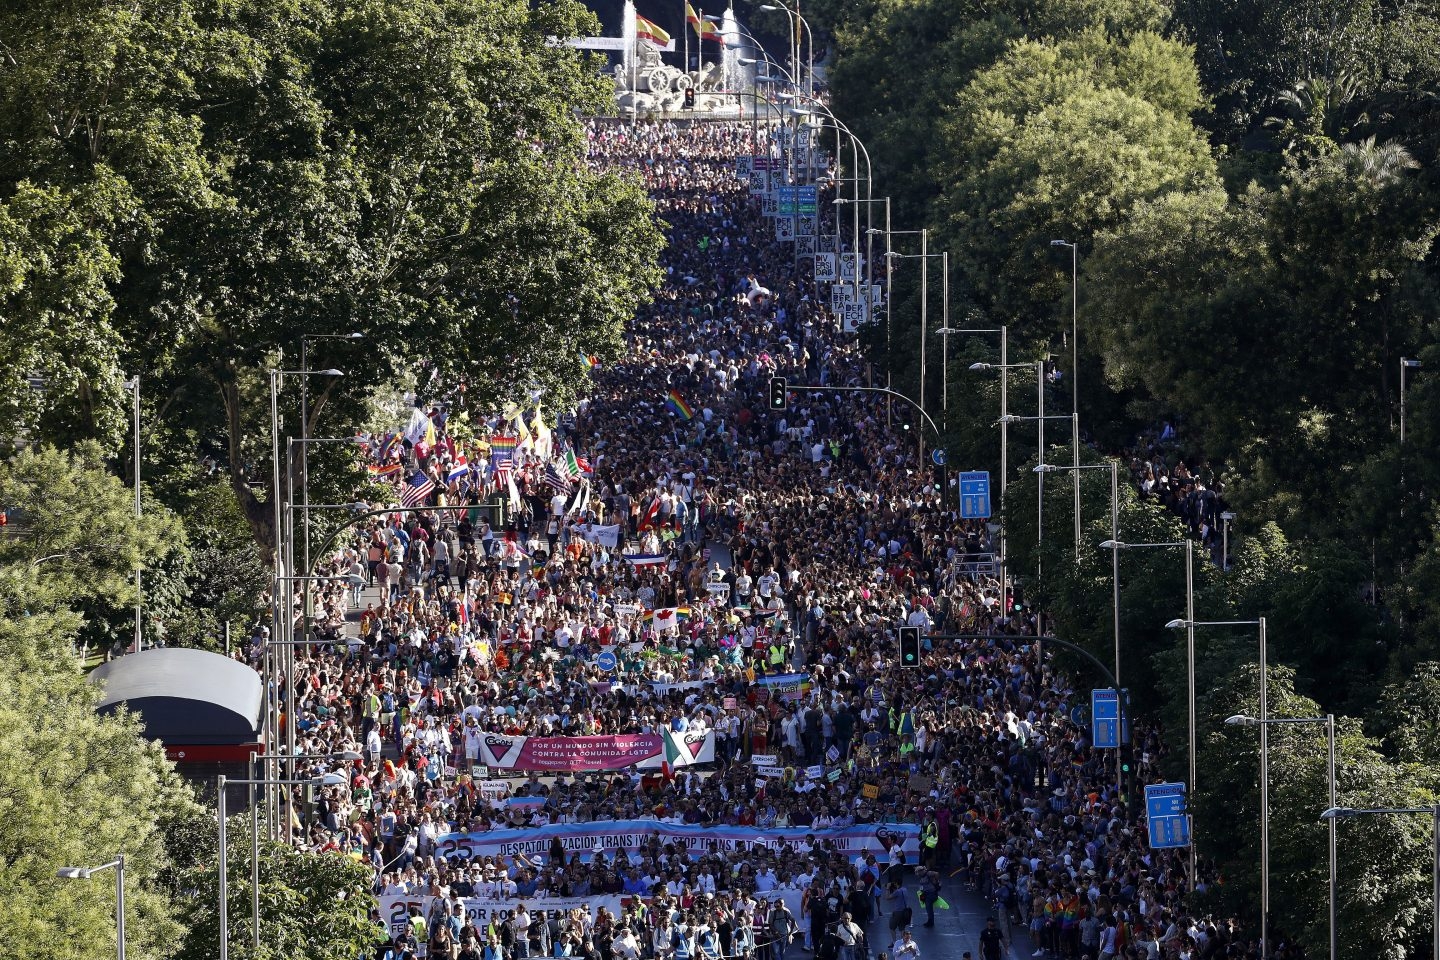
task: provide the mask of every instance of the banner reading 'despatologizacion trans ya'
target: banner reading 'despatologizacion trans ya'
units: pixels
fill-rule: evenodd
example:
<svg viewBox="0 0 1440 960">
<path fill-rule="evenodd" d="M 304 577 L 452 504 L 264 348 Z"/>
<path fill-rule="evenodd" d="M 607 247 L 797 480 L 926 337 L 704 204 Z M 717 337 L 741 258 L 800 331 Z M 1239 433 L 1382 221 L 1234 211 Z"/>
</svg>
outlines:
<svg viewBox="0 0 1440 960">
<path fill-rule="evenodd" d="M 798 848 L 812 835 L 817 842 L 830 841 L 849 858 L 872 852 L 881 863 L 888 862 L 892 850 L 900 849 L 913 864 L 919 853 L 919 826 L 914 824 L 867 824 L 816 830 L 801 827 L 760 829 L 742 826 L 674 824 L 656 820 L 625 820 L 570 824 L 552 824 L 539 827 L 471 833 L 449 833 L 438 837 L 437 852 L 445 858 L 512 855 L 519 853 L 543 859 L 549 852 L 552 838 L 558 837 L 567 854 L 579 853 L 587 861 L 597 850 L 611 856 L 620 851 L 634 851 L 658 835 L 660 843 L 687 847 L 695 856 L 761 845 L 775 849 L 786 843 Z"/>
</svg>

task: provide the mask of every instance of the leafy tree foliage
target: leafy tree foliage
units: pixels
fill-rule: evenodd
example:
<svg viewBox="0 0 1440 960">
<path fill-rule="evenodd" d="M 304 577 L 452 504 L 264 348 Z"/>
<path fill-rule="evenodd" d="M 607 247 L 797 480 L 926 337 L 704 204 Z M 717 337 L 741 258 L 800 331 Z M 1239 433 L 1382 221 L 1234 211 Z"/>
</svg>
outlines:
<svg viewBox="0 0 1440 960">
<path fill-rule="evenodd" d="M 382 933 L 368 918 L 374 902 L 370 889 L 371 868 L 342 853 L 304 854 L 285 844 L 262 839 L 259 845 L 260 953 L 255 954 L 251 912 L 250 825 L 248 816 L 231 817 L 228 833 L 230 955 L 238 960 L 270 960 L 277 957 L 316 960 L 367 955 Z M 203 960 L 214 956 L 221 936 L 218 915 L 218 838 L 214 815 L 192 817 L 177 824 L 168 837 L 173 866 L 162 879 L 178 894 L 184 893 L 182 914 L 189 928 L 186 936 L 170 955 L 178 960 Z"/>
<path fill-rule="evenodd" d="M 90 235 L 71 237 L 59 212 L 50 237 L 24 238 L 30 245 L 65 244 L 96 263 L 92 311 L 119 335 L 108 347 L 178 401 L 171 418 L 203 421 L 223 442 L 233 490 L 260 542 L 271 541 L 270 512 L 248 484 L 270 475 L 253 467 L 268 454 L 267 367 L 296 368 L 300 335 L 361 330 L 366 346 L 326 351 L 351 377 L 312 386 L 312 428 L 328 404 L 354 412 L 370 382 L 424 362 L 429 383 L 467 382 L 470 397 L 491 401 L 539 384 L 559 407 L 570 395 L 583 354 L 611 355 L 618 350 L 620 325 L 650 286 L 660 238 L 637 184 L 589 168 L 577 113 L 596 111 L 611 90 L 583 54 L 549 39 L 590 33 L 594 22 L 578 3 L 463 0 L 332 2 L 145 0 L 141 4 L 15 4 L 0 13 L 13 67 L 0 108 L 6 160 L 0 162 L 0 196 L 19 183 L 86 198 L 100 192 L 107 201 Z M 284 433 L 298 436 L 293 380 L 287 380 Z"/>
<path fill-rule="evenodd" d="M 95 716 L 100 691 L 85 680 L 75 646 L 87 610 L 107 611 L 133 601 L 132 570 L 138 559 L 164 556 L 175 522 L 159 510 L 136 525 L 127 488 L 100 465 L 97 447 L 85 444 L 68 455 L 49 447 L 27 449 L 0 465 L 0 501 L 11 506 L 13 519 L 0 538 L 0 725 L 8 734 L 0 738 L 0 887 L 10 906 L 0 917 L 0 934 L 7 942 L 43 945 L 46 952 L 64 958 L 97 958 L 114 955 L 114 892 L 105 875 L 90 882 L 57 881 L 54 871 L 64 865 L 95 865 L 123 852 L 127 858 L 127 945 L 133 957 L 166 957 L 180 932 L 169 895 L 155 884 L 167 862 L 163 841 L 166 823 L 193 814 L 194 802 L 157 745 L 141 740 L 138 721 L 130 715 Z"/>
</svg>

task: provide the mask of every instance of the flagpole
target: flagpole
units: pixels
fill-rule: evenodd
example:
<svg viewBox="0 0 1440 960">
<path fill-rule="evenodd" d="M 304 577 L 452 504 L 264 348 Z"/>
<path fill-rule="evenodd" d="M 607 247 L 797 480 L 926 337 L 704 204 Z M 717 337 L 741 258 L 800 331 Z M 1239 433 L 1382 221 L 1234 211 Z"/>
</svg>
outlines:
<svg viewBox="0 0 1440 960">
<path fill-rule="evenodd" d="M 683 71 L 687 77 L 691 77 L 690 72 L 688 44 L 688 30 L 682 30 L 682 34 L 684 38 L 684 60 Z M 682 20 L 685 27 L 689 26 L 688 20 L 689 8 L 689 0 L 682 0 L 683 9 L 682 12 Z"/>
<path fill-rule="evenodd" d="M 703 8 L 696 10 L 697 22 L 692 26 L 697 34 L 697 68 L 695 84 L 698 99 L 700 81 L 703 76 L 703 34 L 702 30 L 703 18 Z"/>
</svg>

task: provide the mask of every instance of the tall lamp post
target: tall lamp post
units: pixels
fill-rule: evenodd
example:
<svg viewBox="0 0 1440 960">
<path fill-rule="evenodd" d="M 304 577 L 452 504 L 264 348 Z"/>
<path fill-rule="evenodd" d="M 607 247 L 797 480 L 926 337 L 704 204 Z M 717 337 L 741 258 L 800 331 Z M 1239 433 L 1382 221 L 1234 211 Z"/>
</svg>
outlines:
<svg viewBox="0 0 1440 960">
<path fill-rule="evenodd" d="M 302 569 L 309 569 L 310 520 L 308 513 L 308 450 L 306 446 L 309 426 L 308 387 L 308 378 L 301 377 L 300 437 L 302 445 L 300 451 L 300 458 L 303 532 L 302 553 Z M 308 354 L 310 343 L 320 340 L 340 340 L 353 341 L 363 339 L 364 335 L 358 332 L 345 334 L 309 334 L 301 336 L 301 370 L 309 370 Z"/>
<path fill-rule="evenodd" d="M 1077 477 L 1081 470 L 1108 469 L 1110 473 L 1111 521 L 1111 538 L 1108 543 L 1118 543 L 1119 506 L 1118 485 L 1118 461 L 1113 460 L 1108 463 L 1076 466 L 1061 466 L 1042 463 L 1033 468 L 1038 473 L 1074 471 Z M 1114 676 L 1119 696 L 1121 678 L 1118 561 L 1119 549 L 1112 549 L 1112 605 L 1114 645 Z M 1123 762 L 1117 750 L 1116 763 L 1117 788 L 1123 797 L 1124 792 L 1123 775 Z M 1121 694 L 1122 727 L 1125 707 L 1124 698 Z"/>
<path fill-rule="evenodd" d="M 1165 626 L 1170 629 L 1186 628 L 1191 661 L 1190 694 L 1191 739 L 1193 751 L 1195 732 L 1193 727 L 1196 707 L 1193 666 L 1194 658 L 1194 631 L 1196 627 L 1254 626 L 1258 628 L 1260 681 L 1259 701 L 1260 713 L 1259 719 L 1262 756 L 1268 756 L 1268 643 L 1267 620 L 1264 616 L 1253 620 L 1219 621 L 1194 621 L 1192 605 L 1187 608 L 1187 618 L 1169 621 Z M 1261 918 L 1262 958 L 1268 955 L 1269 948 L 1267 939 L 1270 896 L 1269 883 L 1269 787 L 1268 764 L 1262 763 L 1260 772 L 1262 852 L 1262 901 Z M 1194 756 L 1192 752 L 1191 761 L 1193 772 Z"/>
<path fill-rule="evenodd" d="M 81 879 L 88 880 L 94 873 L 113 868 L 116 872 L 116 918 L 117 956 L 118 960 L 125 960 L 126 955 L 125 932 L 125 893 L 124 888 L 125 866 L 125 854 L 117 854 L 115 860 L 93 867 L 62 867 L 57 870 L 56 877 L 63 879 Z"/>
<path fill-rule="evenodd" d="M 294 376 L 305 378 L 311 376 L 344 376 L 338 369 L 309 370 L 303 368 L 298 370 L 269 369 L 269 381 L 272 452 L 272 493 L 274 536 L 273 571 L 277 589 L 272 597 L 272 638 L 281 638 L 289 615 L 289 610 L 282 610 L 280 588 L 288 568 L 294 566 L 293 557 L 286 554 L 283 533 L 280 434 L 280 420 L 278 406 L 279 381 L 282 376 Z M 267 711 L 266 724 L 270 740 L 268 745 L 270 753 L 274 751 L 274 739 L 278 734 L 278 717 L 274 709 L 274 697 L 269 698 L 271 706 Z M 274 684 L 273 666 L 271 662 L 272 674 L 264 678 L 266 685 Z M 289 474 L 289 462 L 285 469 Z"/>
<path fill-rule="evenodd" d="M 1127 543 L 1112 538 L 1101 543 L 1100 547 L 1116 553 L 1120 550 L 1159 548 L 1183 548 L 1185 552 L 1186 599 L 1187 619 L 1190 628 L 1187 633 L 1188 721 L 1189 727 L 1188 750 L 1189 791 L 1194 792 L 1197 775 L 1196 762 L 1197 739 L 1196 730 L 1196 693 L 1194 627 L 1194 592 L 1193 541 L 1188 538 L 1182 541 L 1147 543 Z M 1112 591 L 1113 616 L 1118 624 L 1119 615 L 1118 558 L 1112 555 L 1112 578 L 1115 584 Z M 1194 893 L 1197 876 L 1197 859 L 1193 838 L 1189 848 L 1189 890 Z M 1182 621 L 1173 621 L 1169 626 L 1174 626 Z"/>
<path fill-rule="evenodd" d="M 1078 248 L 1077 244 L 1063 240 L 1050 240 L 1051 247 L 1068 247 L 1072 255 L 1072 323 L 1071 336 L 1072 358 L 1071 378 L 1072 392 L 1072 424 L 1073 466 L 1078 468 L 1080 464 L 1079 457 L 1078 380 Z M 1078 471 L 1074 476 L 1076 560 L 1079 561 L 1081 536 L 1079 523 L 1080 503 L 1080 489 Z"/>
<path fill-rule="evenodd" d="M 1433 894 L 1432 957 L 1440 957 L 1440 804 L 1432 807 L 1381 808 L 1353 808 L 1333 806 L 1322 813 L 1321 818 L 1333 822 L 1337 819 L 1347 819 L 1367 815 L 1396 815 L 1425 814 L 1432 817 L 1433 846 L 1434 852 L 1432 874 Z"/>
<path fill-rule="evenodd" d="M 1333 714 L 1328 714 L 1323 717 L 1299 718 L 1269 718 L 1263 720 L 1245 715 L 1235 715 L 1226 719 L 1225 724 L 1240 726 L 1259 726 L 1263 732 L 1269 725 L 1325 724 L 1327 736 L 1327 774 L 1329 805 L 1330 809 L 1337 808 L 1336 739 L 1335 719 Z M 1336 923 L 1338 878 L 1336 825 L 1335 818 L 1328 818 L 1329 825 L 1328 848 L 1329 872 L 1329 960 L 1338 960 L 1337 927 Z M 1259 761 L 1268 774 L 1269 765 L 1268 744 L 1263 744 Z M 1269 950 L 1262 940 L 1262 949 Z"/>
<path fill-rule="evenodd" d="M 786 13 L 794 40 L 793 44 L 795 72 L 799 76 L 800 62 L 800 35 L 798 27 L 803 26 L 807 40 L 808 57 L 806 61 L 806 94 L 814 96 L 814 80 L 813 31 L 809 23 L 801 16 L 798 7 L 794 10 L 783 4 L 768 3 L 760 5 L 758 9 L 769 12 L 782 11 Z"/>
<path fill-rule="evenodd" d="M 1399 436 L 1401 445 L 1405 444 L 1406 430 L 1406 401 L 1407 371 L 1422 367 L 1422 360 L 1402 357 L 1400 361 L 1400 403 Z"/>
<path fill-rule="evenodd" d="M 974 373 L 998 369 L 1001 373 L 1002 381 L 1001 399 L 1002 411 L 998 422 L 1001 428 L 1002 468 L 1001 490 L 1002 514 L 1002 548 L 1006 545 L 1009 536 L 1004 532 L 1003 517 L 1003 507 L 1008 471 L 1006 462 L 1007 428 L 1010 423 L 1032 421 L 1036 422 L 1038 428 L 1037 461 L 1044 461 L 1044 425 L 1047 418 L 1044 413 L 1044 360 L 1028 363 L 972 363 L 968 369 Z M 1037 415 L 1033 417 L 1020 417 L 1009 414 L 1007 408 L 1007 374 L 1010 369 L 1033 371 L 1037 378 Z M 1037 548 L 1043 539 L 1043 474 L 1039 474 L 1037 480 Z M 1002 578 L 1001 616 L 1008 616 L 1005 593 L 1005 584 Z M 1043 569 L 1040 554 L 1037 549 L 1037 585 Z M 1002 336 L 1002 350 L 1006 347 Z"/>
<path fill-rule="evenodd" d="M 141 396 L 140 378 L 138 374 L 122 382 L 122 386 L 132 393 L 134 514 L 138 524 L 142 516 L 141 479 L 141 410 L 140 406 Z M 135 611 L 135 629 L 134 646 L 137 653 L 143 649 L 143 607 L 142 574 L 143 565 L 138 559 L 135 571 L 136 602 Z"/>
<path fill-rule="evenodd" d="M 228 960 L 229 942 L 228 895 L 227 806 L 226 785 L 249 786 L 295 786 L 300 785 L 317 786 L 336 785 L 346 782 L 340 775 L 331 773 L 319 777 L 301 780 L 287 779 L 228 779 L 223 775 L 217 776 L 219 865 L 218 876 L 220 940 L 219 949 L 220 960 Z"/>
</svg>

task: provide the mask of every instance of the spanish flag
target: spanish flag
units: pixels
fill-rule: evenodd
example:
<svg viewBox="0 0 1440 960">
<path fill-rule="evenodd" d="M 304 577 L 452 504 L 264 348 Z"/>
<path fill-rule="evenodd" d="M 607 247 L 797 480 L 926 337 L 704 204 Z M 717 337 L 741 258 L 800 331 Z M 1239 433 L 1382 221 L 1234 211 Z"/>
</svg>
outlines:
<svg viewBox="0 0 1440 960">
<path fill-rule="evenodd" d="M 687 0 L 685 7 L 687 22 L 701 40 L 707 40 L 725 45 L 724 36 L 717 25 L 700 17 Z"/>
<path fill-rule="evenodd" d="M 670 35 L 656 24 L 636 13 L 636 35 L 637 39 L 647 40 L 659 47 L 664 48 L 670 44 L 671 40 Z"/>
</svg>

